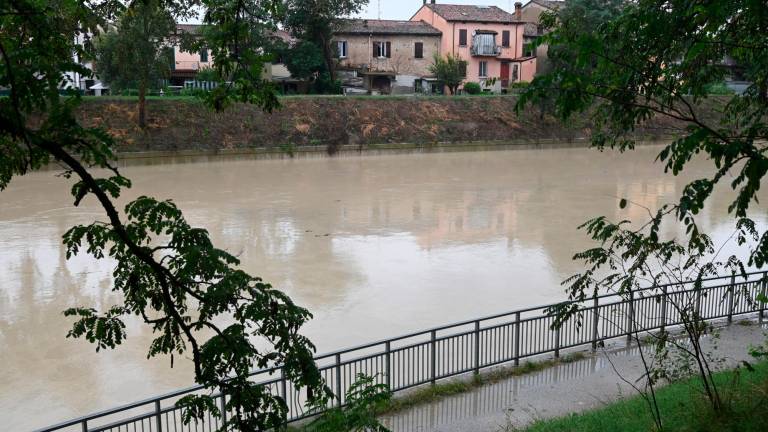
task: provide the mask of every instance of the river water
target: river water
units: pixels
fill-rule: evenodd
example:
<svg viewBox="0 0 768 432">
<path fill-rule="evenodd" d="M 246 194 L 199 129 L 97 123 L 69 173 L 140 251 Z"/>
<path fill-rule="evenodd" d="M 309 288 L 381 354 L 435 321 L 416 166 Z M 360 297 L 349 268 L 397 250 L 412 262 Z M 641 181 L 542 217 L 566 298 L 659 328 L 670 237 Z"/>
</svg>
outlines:
<svg viewBox="0 0 768 432">
<path fill-rule="evenodd" d="M 709 173 L 707 161 L 697 161 L 680 178 L 664 175 L 661 165 L 652 163 L 660 147 L 646 146 L 624 155 L 581 148 L 421 154 L 265 161 L 242 160 L 129 166 L 122 170 L 135 184 L 120 202 L 144 194 L 174 199 L 194 225 L 208 228 L 216 244 L 241 257 L 243 269 L 272 283 L 315 314 L 305 332 L 324 352 L 427 327 L 559 300 L 565 296 L 559 282 L 579 269 L 571 255 L 591 245 L 575 227 L 590 217 L 644 218 L 647 211 L 640 206 L 618 209 L 619 196 L 654 210 L 678 196 L 686 180 Z M 110 289 L 111 264 L 82 255 L 66 261 L 60 238 L 71 225 L 105 218 L 93 200 L 73 209 L 67 181 L 46 170 L 16 179 L 0 196 L 0 406 L 5 430 L 27 430 L 192 384 L 192 374 L 188 362 L 177 360 L 172 370 L 168 359 L 145 359 L 150 333 L 137 322 L 128 321 L 129 340 L 115 351 L 98 352 L 86 342 L 64 338 L 71 322 L 60 311 L 78 305 L 106 308 L 120 300 Z M 699 222 L 721 242 L 733 231 L 726 209 L 731 194 L 718 189 Z"/>
</svg>

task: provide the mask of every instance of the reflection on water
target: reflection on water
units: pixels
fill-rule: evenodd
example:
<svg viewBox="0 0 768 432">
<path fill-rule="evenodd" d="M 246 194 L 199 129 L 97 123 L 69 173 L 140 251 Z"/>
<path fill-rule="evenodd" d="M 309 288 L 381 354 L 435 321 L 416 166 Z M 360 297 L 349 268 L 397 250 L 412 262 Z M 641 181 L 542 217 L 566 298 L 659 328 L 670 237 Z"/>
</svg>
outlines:
<svg viewBox="0 0 768 432">
<path fill-rule="evenodd" d="M 646 216 L 643 207 L 617 208 L 618 197 L 626 197 L 652 210 L 677 197 L 686 181 L 707 172 L 705 163 L 695 163 L 682 179 L 663 175 L 661 166 L 651 164 L 659 148 L 646 147 L 625 155 L 581 149 L 531 150 L 274 161 L 235 161 L 126 167 L 123 172 L 135 182 L 121 202 L 145 194 L 175 200 L 192 224 L 208 228 L 215 243 L 240 257 L 244 269 L 274 284 L 313 312 L 315 318 L 304 330 L 323 352 L 426 327 L 562 299 L 560 281 L 579 269 L 570 257 L 589 245 L 575 227 L 590 217 L 603 214 L 615 219 Z M 74 210 L 68 197 L 69 185 L 49 171 L 18 178 L 0 196 L 0 408 L 10 430 L 27 429 L 191 384 L 192 374 L 188 363 L 177 361 L 172 371 L 166 359 L 145 360 L 150 334 L 138 322 L 129 321 L 129 340 L 116 351 L 97 353 L 86 342 L 64 339 L 70 323 L 60 313 L 67 307 L 82 305 L 107 308 L 119 299 L 110 289 L 111 263 L 82 256 L 66 261 L 60 238 L 69 227 L 104 217 L 92 200 Z M 701 217 L 702 228 L 725 240 L 731 233 L 726 213 L 729 195 L 719 190 Z M 677 232 L 674 226 L 663 227 L 668 236 Z"/>
</svg>

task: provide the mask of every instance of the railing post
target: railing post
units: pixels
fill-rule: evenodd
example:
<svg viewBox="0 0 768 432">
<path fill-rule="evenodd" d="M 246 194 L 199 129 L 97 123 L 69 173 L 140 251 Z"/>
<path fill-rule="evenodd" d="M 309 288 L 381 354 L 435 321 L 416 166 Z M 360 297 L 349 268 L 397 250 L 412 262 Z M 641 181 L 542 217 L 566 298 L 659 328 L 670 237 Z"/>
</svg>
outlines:
<svg viewBox="0 0 768 432">
<path fill-rule="evenodd" d="M 634 292 L 630 290 L 629 295 L 629 299 L 627 321 L 627 343 L 631 343 L 634 324 Z"/>
<path fill-rule="evenodd" d="M 596 351 L 598 342 L 599 315 L 599 299 L 596 293 L 593 300 L 593 311 L 592 346 L 592 351 Z"/>
<path fill-rule="evenodd" d="M 336 368 L 336 394 L 337 398 L 338 406 L 342 406 L 342 398 L 341 387 L 342 389 L 341 380 L 341 355 L 336 353 L 335 357 L 336 365 L 335 370 Z"/>
<path fill-rule="evenodd" d="M 764 300 L 766 295 L 766 287 L 768 284 L 768 272 L 764 272 L 763 277 L 761 283 L 761 297 L 763 297 L 759 299 L 760 306 L 759 313 L 759 322 L 762 323 L 764 319 L 765 304 L 766 304 Z"/>
<path fill-rule="evenodd" d="M 734 301 L 735 279 L 735 273 L 732 273 L 731 280 L 728 291 L 728 314 L 727 321 L 729 324 L 732 323 L 733 315 Z"/>
<path fill-rule="evenodd" d="M 434 385 L 436 381 L 436 331 L 432 329 L 430 343 L 431 355 L 430 377 L 431 376 L 430 382 Z"/>
<path fill-rule="evenodd" d="M 520 322 L 521 316 L 520 312 L 515 313 L 515 325 L 514 348 L 514 365 L 517 366 L 520 364 L 520 326 L 521 326 Z"/>
<path fill-rule="evenodd" d="M 81 426 L 82 432 L 88 432 L 87 420 L 83 420 L 85 421 L 82 421 Z"/>
<path fill-rule="evenodd" d="M 281 373 L 281 389 L 283 397 L 285 402 L 288 407 L 288 415 L 290 419 L 290 407 L 287 388 L 287 380 L 284 368 L 281 367 L 280 371 Z M 222 403 L 225 404 L 225 398 L 223 390 L 222 393 Z"/>
<path fill-rule="evenodd" d="M 474 368 L 475 374 L 479 374 L 480 368 L 480 320 L 474 322 L 474 339 L 475 343 L 474 350 Z"/>
<path fill-rule="evenodd" d="M 560 354 L 560 326 L 559 326 L 555 328 L 555 347 L 554 356 L 556 359 L 559 358 Z"/>
<path fill-rule="evenodd" d="M 660 327 L 661 333 L 665 333 L 666 320 L 667 306 L 668 298 L 667 300 L 668 289 L 666 285 L 662 288 L 661 311 L 661 325 Z"/>
<path fill-rule="evenodd" d="M 154 406 L 155 404 L 155 416 L 156 428 L 157 432 L 162 432 L 162 426 L 161 409 L 161 405 L 160 400 L 156 400 Z"/>
<path fill-rule="evenodd" d="M 391 367 L 391 342 L 387 341 L 385 344 L 385 367 L 386 383 L 389 390 L 392 391 Z"/>
</svg>

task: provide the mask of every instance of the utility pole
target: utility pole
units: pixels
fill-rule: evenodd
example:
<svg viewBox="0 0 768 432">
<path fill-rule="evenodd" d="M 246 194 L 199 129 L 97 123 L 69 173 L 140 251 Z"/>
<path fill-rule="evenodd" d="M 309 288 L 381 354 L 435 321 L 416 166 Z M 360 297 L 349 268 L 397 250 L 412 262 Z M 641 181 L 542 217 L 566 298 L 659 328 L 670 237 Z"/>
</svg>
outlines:
<svg viewBox="0 0 768 432">
<path fill-rule="evenodd" d="M 381 0 L 377 0 L 378 16 L 378 20 L 381 20 Z"/>
</svg>

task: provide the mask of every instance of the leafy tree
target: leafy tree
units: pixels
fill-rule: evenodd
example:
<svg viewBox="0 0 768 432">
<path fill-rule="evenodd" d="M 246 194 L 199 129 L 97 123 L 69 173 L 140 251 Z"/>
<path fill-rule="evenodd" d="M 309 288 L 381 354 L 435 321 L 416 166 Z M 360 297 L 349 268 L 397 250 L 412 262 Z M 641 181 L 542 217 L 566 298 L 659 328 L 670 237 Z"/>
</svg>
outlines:
<svg viewBox="0 0 768 432">
<path fill-rule="evenodd" d="M 74 182 L 71 190 L 75 206 L 86 200 L 96 200 L 105 213 L 105 220 L 73 227 L 63 236 L 68 256 L 86 252 L 98 259 L 109 257 L 116 261 L 113 289 L 122 293 L 123 301 L 103 312 L 87 306 L 67 310 L 65 315 L 77 317 L 69 336 L 89 339 L 98 349 L 115 348 L 128 336 L 122 319 L 126 314 L 140 317 L 156 336 L 148 348 L 148 356 L 186 357 L 194 363 L 194 379 L 208 391 L 181 399 L 185 422 L 221 414 L 211 395 L 221 390 L 228 395 L 226 409 L 231 413 L 221 430 L 257 431 L 279 429 L 284 424 L 288 407 L 284 399 L 255 384 L 250 375 L 251 369 L 282 365 L 285 376 L 297 388 L 305 388 L 310 402 L 330 394 L 313 360 L 314 345 L 299 332 L 302 326 L 312 315 L 266 282 L 239 269 L 239 259 L 214 246 L 206 230 L 191 226 L 173 202 L 144 196 L 130 202 L 120 211 L 114 202 L 131 183 L 115 166 L 114 139 L 101 129 L 81 126 L 74 113 L 81 96 L 75 93 L 59 98 L 59 85 L 72 70 L 87 76 L 88 70 L 71 59 L 87 55 L 86 50 L 74 37 L 81 32 L 95 34 L 127 9 L 121 1 L 84 2 L 79 0 L 18 0 L 0 3 L 0 87 L 9 89 L 9 97 L 0 98 L 0 190 L 5 189 L 14 178 L 55 162 L 64 168 L 63 177 Z M 206 96 L 213 107 L 222 108 L 232 101 L 250 102 L 270 110 L 278 101 L 271 88 L 260 79 L 263 66 L 261 54 L 245 50 L 242 44 L 250 42 L 255 22 L 276 22 L 277 3 L 257 0 L 204 0 L 206 24 L 217 24 L 217 34 L 210 39 L 217 67 L 233 76 L 232 82 Z M 154 4 L 173 14 L 190 10 L 198 1 L 166 0 Z"/>
<path fill-rule="evenodd" d="M 629 298 L 641 286 L 668 282 L 678 287 L 683 279 L 696 279 L 696 290 L 701 290 L 701 279 L 725 270 L 743 274 L 747 267 L 762 268 L 768 259 L 768 233 L 748 216 L 768 168 L 766 156 L 768 131 L 768 13 L 762 0 L 719 0 L 704 2 L 696 0 L 641 0 L 625 3 L 619 14 L 588 32 L 576 32 L 561 20 L 543 40 L 568 52 L 570 60 L 547 75 L 536 77 L 519 101 L 518 108 L 554 96 L 556 113 L 565 120 L 578 113 L 591 112 L 594 124 L 591 143 L 599 149 L 608 147 L 626 151 L 634 148 L 633 131 L 656 118 L 669 118 L 685 126 L 682 134 L 661 150 L 657 157 L 667 173 L 680 174 L 694 157 L 706 157 L 712 164 L 712 174 L 686 184 L 677 202 L 648 210 L 648 219 L 633 226 L 626 221 L 614 222 L 600 216 L 582 226 L 599 245 L 575 256 L 586 264 L 586 270 L 565 281 L 571 298 L 582 300 L 603 290 L 615 290 Z M 734 193 L 728 210 L 734 219 L 734 239 L 746 252 L 747 259 L 718 256 L 718 248 L 696 222 L 716 186 L 724 180 Z M 730 73 L 723 61 L 728 55 L 744 67 L 744 75 L 751 84 L 743 94 L 725 98 L 710 95 L 711 86 L 721 82 Z M 723 402 L 706 361 L 695 348 L 691 353 L 713 410 L 723 410 Z M 684 328 L 694 349 L 705 330 L 696 310 L 689 308 L 690 324 Z M 680 223 L 686 230 L 683 239 L 663 237 L 662 223 Z M 564 318 L 577 312 L 572 309 L 559 311 Z M 619 206 L 636 205 L 623 198 Z M 764 303 L 767 299 L 761 294 L 756 300 Z"/>
<path fill-rule="evenodd" d="M 321 48 L 314 43 L 309 41 L 300 40 L 293 46 L 284 48 L 283 54 L 284 61 L 286 66 L 293 76 L 300 79 L 309 79 L 327 71 Z"/>
<path fill-rule="evenodd" d="M 445 57 L 441 57 L 438 53 L 434 55 L 433 62 L 429 67 L 430 72 L 441 82 L 448 88 L 452 95 L 456 95 L 458 87 L 463 81 L 466 76 L 466 61 L 463 61 L 460 56 L 449 53 Z"/>
<path fill-rule="evenodd" d="M 362 7 L 367 4 L 369 0 L 285 0 L 285 28 L 296 37 L 304 41 L 311 42 L 320 47 L 329 77 L 331 82 L 336 82 L 335 64 L 336 50 L 332 45 L 333 34 L 343 17 L 351 15 L 361 11 Z"/>
<path fill-rule="evenodd" d="M 130 7 L 124 10 L 114 30 L 108 31 L 96 39 L 96 73 L 115 90 L 130 88 L 138 88 L 138 125 L 142 128 L 146 128 L 146 95 L 149 88 L 168 76 L 172 57 L 167 47 L 169 39 L 175 29 L 175 19 L 171 12 L 163 7 L 158 0 L 135 1 Z"/>
</svg>

